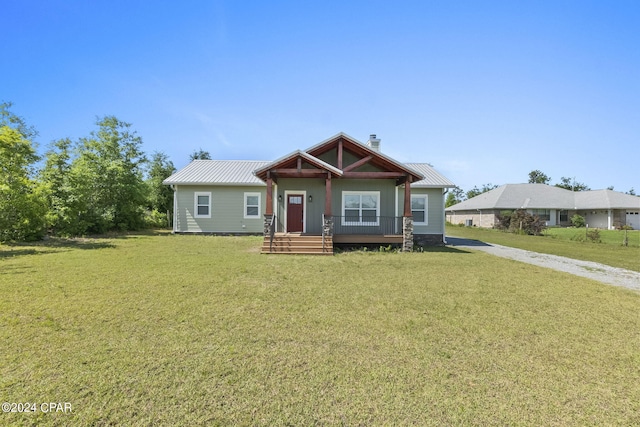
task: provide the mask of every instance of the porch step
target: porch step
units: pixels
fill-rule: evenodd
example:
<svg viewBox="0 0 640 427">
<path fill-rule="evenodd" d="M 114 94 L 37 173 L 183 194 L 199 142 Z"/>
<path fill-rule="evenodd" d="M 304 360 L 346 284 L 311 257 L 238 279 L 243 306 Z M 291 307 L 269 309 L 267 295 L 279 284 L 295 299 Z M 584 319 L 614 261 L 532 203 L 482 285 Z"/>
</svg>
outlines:
<svg viewBox="0 0 640 427">
<path fill-rule="evenodd" d="M 322 236 L 314 236 L 298 234 L 285 234 L 279 233 L 274 236 L 273 243 L 270 245 L 270 238 L 265 236 L 261 252 L 268 254 L 296 254 L 333 255 L 333 240 L 329 237 L 325 237 L 324 246 L 323 250 Z"/>
</svg>

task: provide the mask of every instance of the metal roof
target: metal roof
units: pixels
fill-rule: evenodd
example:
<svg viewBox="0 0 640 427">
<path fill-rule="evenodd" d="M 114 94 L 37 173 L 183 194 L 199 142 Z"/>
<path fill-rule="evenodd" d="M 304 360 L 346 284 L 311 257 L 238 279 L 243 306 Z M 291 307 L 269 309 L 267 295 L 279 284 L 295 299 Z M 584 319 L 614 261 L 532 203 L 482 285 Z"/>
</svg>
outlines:
<svg viewBox="0 0 640 427">
<path fill-rule="evenodd" d="M 424 179 L 411 184 L 411 188 L 451 188 L 455 187 L 455 184 L 439 173 L 430 165 L 426 163 L 406 163 L 406 166 L 424 176 Z"/>
<path fill-rule="evenodd" d="M 630 208 L 640 209 L 640 197 L 633 196 L 609 190 L 603 190 L 575 192 L 558 187 L 541 184 L 506 184 L 445 209 L 449 211 L 512 209 L 557 209 L 568 210 Z"/>
<path fill-rule="evenodd" d="M 239 185 L 266 186 L 263 182 L 253 174 L 253 171 L 263 167 L 272 162 L 269 161 L 228 160 L 195 160 L 163 181 L 163 184 L 200 185 L 214 184 L 231 185 Z"/>
</svg>

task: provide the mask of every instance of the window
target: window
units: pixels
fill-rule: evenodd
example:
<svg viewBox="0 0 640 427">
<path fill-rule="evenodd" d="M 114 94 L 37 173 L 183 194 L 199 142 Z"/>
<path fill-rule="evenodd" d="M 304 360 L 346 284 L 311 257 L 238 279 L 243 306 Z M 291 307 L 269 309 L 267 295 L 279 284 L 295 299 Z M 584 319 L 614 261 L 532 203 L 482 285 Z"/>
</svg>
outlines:
<svg viewBox="0 0 640 427">
<path fill-rule="evenodd" d="M 195 213 L 194 218 L 211 218 L 211 192 L 195 192 L 194 196 L 195 202 Z"/>
<path fill-rule="evenodd" d="M 411 207 L 414 224 L 423 225 L 428 225 L 428 217 L 427 213 L 428 205 L 428 195 L 411 195 Z"/>
<path fill-rule="evenodd" d="M 533 216 L 537 216 L 542 220 L 546 221 L 550 221 L 550 210 L 548 209 L 534 209 L 530 212 Z"/>
<path fill-rule="evenodd" d="M 342 203 L 343 207 L 343 224 L 352 225 L 368 225 L 375 226 L 379 225 L 379 212 L 380 206 L 379 199 L 380 197 L 379 192 L 360 192 L 344 191 Z"/>
<path fill-rule="evenodd" d="M 256 218 L 260 218 L 260 214 L 261 208 L 260 210 L 261 194 L 259 193 L 244 193 L 244 219 Z"/>
<path fill-rule="evenodd" d="M 569 221 L 568 212 L 567 210 L 561 210 L 559 216 L 560 223 L 561 222 L 567 222 Z"/>
</svg>

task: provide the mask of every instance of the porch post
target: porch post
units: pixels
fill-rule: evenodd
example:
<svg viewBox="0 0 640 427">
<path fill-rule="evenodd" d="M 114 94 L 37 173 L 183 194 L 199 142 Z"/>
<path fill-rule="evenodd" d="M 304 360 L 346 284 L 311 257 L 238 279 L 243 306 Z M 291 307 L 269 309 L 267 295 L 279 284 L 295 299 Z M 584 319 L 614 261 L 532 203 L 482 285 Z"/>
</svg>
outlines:
<svg viewBox="0 0 640 427">
<path fill-rule="evenodd" d="M 411 252 L 413 249 L 414 240 L 413 237 L 413 219 L 411 209 L 411 190 L 410 186 L 411 182 L 411 176 L 407 176 L 405 183 L 404 202 L 403 225 L 403 252 Z"/>
<path fill-rule="evenodd" d="M 327 177 L 325 181 L 325 210 L 323 224 L 323 237 L 333 237 L 333 225 L 332 208 L 332 204 L 331 200 L 332 198 L 331 173 L 327 171 Z"/>
<path fill-rule="evenodd" d="M 264 212 L 268 215 L 272 215 L 273 213 L 273 179 L 270 177 L 267 178 L 266 205 L 266 212 Z M 268 172 L 268 176 L 270 175 Z"/>
<path fill-rule="evenodd" d="M 404 211 L 403 216 L 406 217 L 412 217 L 411 204 L 411 187 L 410 189 L 411 178 L 412 177 L 408 176 L 405 183 L 404 200 Z"/>
<path fill-rule="evenodd" d="M 325 195 L 325 216 L 331 216 L 332 214 L 332 198 L 331 175 L 328 171 L 327 176 L 327 177 L 325 181 L 325 190 L 326 188 Z"/>
<path fill-rule="evenodd" d="M 263 233 L 265 237 L 271 236 L 274 230 L 272 230 L 273 224 L 272 225 L 273 215 L 273 180 L 270 176 L 270 172 L 267 172 L 267 177 L 266 184 L 267 182 L 266 201 L 266 211 L 264 217 L 264 231 Z"/>
</svg>

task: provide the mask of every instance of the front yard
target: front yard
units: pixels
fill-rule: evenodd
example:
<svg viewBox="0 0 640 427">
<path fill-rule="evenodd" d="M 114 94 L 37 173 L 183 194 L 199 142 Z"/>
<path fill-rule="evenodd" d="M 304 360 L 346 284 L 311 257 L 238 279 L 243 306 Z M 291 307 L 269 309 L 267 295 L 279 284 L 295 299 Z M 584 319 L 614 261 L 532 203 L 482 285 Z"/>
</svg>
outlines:
<svg viewBox="0 0 640 427">
<path fill-rule="evenodd" d="M 423 253 L 350 252 L 328 257 L 259 255 L 260 238 L 177 236 L 161 233 L 0 247 L 0 392 L 3 402 L 69 402 L 72 412 L 0 413 L 0 425 L 187 425 L 535 425 L 640 425 L 640 294 L 486 254 L 439 247 Z"/>
</svg>

